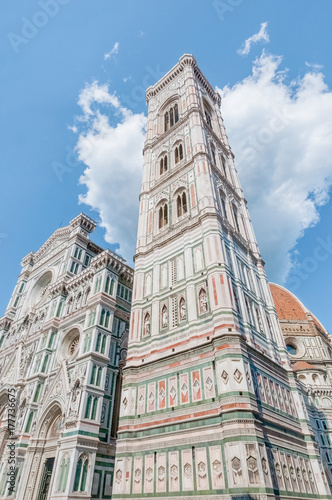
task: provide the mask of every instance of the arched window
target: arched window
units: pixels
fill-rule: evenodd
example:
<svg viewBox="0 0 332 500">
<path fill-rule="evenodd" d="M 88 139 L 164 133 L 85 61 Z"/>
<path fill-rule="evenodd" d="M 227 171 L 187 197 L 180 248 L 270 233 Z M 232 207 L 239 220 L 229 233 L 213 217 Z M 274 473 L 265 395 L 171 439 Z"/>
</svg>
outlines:
<svg viewBox="0 0 332 500">
<path fill-rule="evenodd" d="M 238 216 L 238 212 L 237 208 L 233 203 L 233 208 L 234 222 L 235 228 L 237 232 L 240 232 L 239 220 Z"/>
<path fill-rule="evenodd" d="M 95 382 L 96 372 L 97 368 L 94 364 L 91 372 L 90 384 L 93 384 L 94 386 Z"/>
<path fill-rule="evenodd" d="M 164 128 L 165 132 L 179 121 L 179 113 L 178 104 L 173 105 L 168 111 L 165 112 L 164 119 Z"/>
<path fill-rule="evenodd" d="M 88 470 L 88 460 L 85 460 L 83 465 L 82 472 L 81 484 L 80 491 L 85 491 L 86 487 L 87 474 Z"/>
<path fill-rule="evenodd" d="M 102 309 L 100 319 L 99 325 L 100 324 L 102 327 L 104 324 L 106 312 L 105 309 Z"/>
<path fill-rule="evenodd" d="M 170 110 L 170 126 L 171 128 L 174 124 L 174 111 L 172 107 Z"/>
<path fill-rule="evenodd" d="M 63 476 L 64 474 L 65 460 L 63 459 L 60 466 L 60 473 L 58 485 L 57 491 L 62 491 Z"/>
<path fill-rule="evenodd" d="M 61 463 L 59 479 L 57 491 L 60 492 L 64 492 L 66 489 L 68 476 L 69 470 L 70 459 L 68 457 L 67 461 L 64 457 Z"/>
<path fill-rule="evenodd" d="M 25 428 L 25 432 L 28 433 L 30 432 L 32 422 L 34 414 L 34 413 L 32 410 L 29 415 L 27 423 Z"/>
<path fill-rule="evenodd" d="M 221 190 L 219 190 L 220 199 L 221 215 L 226 218 L 227 218 L 226 203 L 226 198 L 224 192 Z"/>
<path fill-rule="evenodd" d="M 105 349 L 106 339 L 106 335 L 103 335 L 102 340 L 101 349 L 101 353 L 103 353 L 104 355 Z"/>
<path fill-rule="evenodd" d="M 183 160 L 183 147 L 182 143 L 176 147 L 174 151 L 175 163 L 176 165 L 179 161 Z"/>
<path fill-rule="evenodd" d="M 75 478 L 73 491 L 79 491 L 80 480 L 81 476 L 82 463 L 82 459 L 80 459 L 77 463 Z"/>
<path fill-rule="evenodd" d="M 174 117 L 175 123 L 177 123 L 179 119 L 178 106 L 178 104 L 175 104 L 174 109 Z"/>
<path fill-rule="evenodd" d="M 223 155 L 219 155 L 221 167 L 222 172 L 225 177 L 226 177 L 226 161 Z"/>
<path fill-rule="evenodd" d="M 160 229 L 167 226 L 168 222 L 168 206 L 169 205 L 165 204 L 159 208 L 159 229 Z"/>
<path fill-rule="evenodd" d="M 102 334 L 99 332 L 97 336 L 96 347 L 95 351 L 96 350 L 98 352 L 99 352 L 101 343 L 101 340 Z"/>
<path fill-rule="evenodd" d="M 216 157 L 215 148 L 213 144 L 210 145 L 211 149 L 211 156 L 212 162 L 215 166 L 216 164 Z"/>
<path fill-rule="evenodd" d="M 164 121 L 165 133 L 169 128 L 169 114 L 167 111 L 164 116 Z"/>
<path fill-rule="evenodd" d="M 44 359 L 41 371 L 42 373 L 46 373 L 45 372 L 47 368 L 49 355 L 47 354 Z"/>
<path fill-rule="evenodd" d="M 212 112 L 211 108 L 207 102 L 205 100 L 204 102 L 204 111 L 205 119 L 208 125 L 208 126 L 212 128 Z"/>
<path fill-rule="evenodd" d="M 180 161 L 183 160 L 183 146 L 181 143 L 179 146 L 179 157 Z"/>
<path fill-rule="evenodd" d="M 187 213 L 187 199 L 186 194 L 184 191 L 183 193 L 178 195 L 177 198 L 177 217 L 179 218 L 181 217 Z"/>
<path fill-rule="evenodd" d="M 110 279 L 111 279 L 109 275 L 108 274 L 106 281 L 105 288 L 105 292 L 108 293 L 109 293 L 110 283 Z"/>
<path fill-rule="evenodd" d="M 96 416 L 98 404 L 98 399 L 96 396 L 93 401 L 91 416 L 91 420 L 96 420 Z"/>
<path fill-rule="evenodd" d="M 110 317 L 110 311 L 107 311 L 106 314 L 105 321 L 105 325 L 104 323 L 105 328 L 108 328 L 109 327 Z"/>
<path fill-rule="evenodd" d="M 89 418 L 91 409 L 92 401 L 92 396 L 90 395 L 87 400 L 86 409 L 84 418 Z"/>
<path fill-rule="evenodd" d="M 100 366 L 98 369 L 96 384 L 98 386 L 100 386 L 101 383 L 102 369 Z"/>
<path fill-rule="evenodd" d="M 162 157 L 160 160 L 160 174 L 161 176 L 164 172 L 164 160 Z"/>
<path fill-rule="evenodd" d="M 34 397 L 33 402 L 38 402 L 39 397 L 41 388 L 41 384 L 38 384 L 36 389 Z"/>
</svg>

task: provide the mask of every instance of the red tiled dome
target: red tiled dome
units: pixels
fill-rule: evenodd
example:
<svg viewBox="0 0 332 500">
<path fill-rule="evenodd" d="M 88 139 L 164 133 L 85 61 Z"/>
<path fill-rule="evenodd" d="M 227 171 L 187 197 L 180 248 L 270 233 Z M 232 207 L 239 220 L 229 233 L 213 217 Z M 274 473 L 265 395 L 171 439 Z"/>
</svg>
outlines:
<svg viewBox="0 0 332 500">
<path fill-rule="evenodd" d="M 307 320 L 307 316 L 305 310 L 289 291 L 277 285 L 271 283 L 269 284 L 272 295 L 276 309 L 279 320 Z"/>
</svg>

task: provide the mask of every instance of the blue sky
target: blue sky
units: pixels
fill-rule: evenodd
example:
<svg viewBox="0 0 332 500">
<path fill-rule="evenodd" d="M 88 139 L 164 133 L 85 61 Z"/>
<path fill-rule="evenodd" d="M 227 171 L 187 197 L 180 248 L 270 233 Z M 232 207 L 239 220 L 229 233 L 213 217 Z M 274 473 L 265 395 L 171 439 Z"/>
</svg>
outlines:
<svg viewBox="0 0 332 500">
<path fill-rule="evenodd" d="M 82 210 L 105 225 L 95 231 L 92 239 L 102 246 L 116 247 L 111 244 L 121 232 L 112 226 L 112 215 L 105 207 L 107 200 L 117 200 L 112 193 L 123 179 L 110 170 L 117 165 L 110 161 L 108 172 L 102 171 L 95 152 L 87 154 L 86 143 L 88 137 L 96 139 L 107 159 L 122 152 L 107 149 L 96 129 L 96 123 L 102 115 L 108 117 L 103 129 L 107 137 L 117 138 L 128 154 L 126 174 L 135 163 L 134 182 L 120 190 L 131 200 L 140 187 L 139 150 L 146 107 L 144 97 L 145 87 L 153 83 L 172 67 L 183 53 L 192 53 L 212 85 L 220 88 L 224 97 L 224 117 L 231 145 L 236 154 L 239 174 L 267 266 L 268 278 L 280 282 L 289 273 L 285 282 L 325 325 L 332 332 L 332 319 L 330 315 L 332 258 L 331 203 L 329 197 L 332 172 L 332 162 L 324 134 L 331 129 L 329 109 L 332 83 L 330 52 L 332 37 L 330 26 L 332 4 L 327 0 L 315 4 L 302 0 L 272 2 L 260 1 L 220 0 L 217 9 L 214 1 L 134 1 L 112 2 L 104 0 L 53 0 L 49 2 L 18 0 L 1 4 L 0 46 L 1 64 L 1 106 L 0 129 L 2 144 L 1 184 L 0 261 L 0 307 L 4 311 L 19 273 L 21 259 L 32 250 L 36 251 L 56 228 L 66 224 Z M 259 138 L 269 129 L 270 118 L 277 113 L 284 126 L 256 148 L 254 160 L 250 163 L 240 140 L 249 133 Z M 262 40 L 253 44 L 248 56 L 237 53 L 247 39 L 259 31 L 262 23 L 266 23 L 269 42 Z M 128 203 L 128 212 L 118 212 L 129 234 L 135 232 L 136 216 L 127 218 L 136 205 Z M 94 91 L 90 100 L 91 115 L 86 117 L 78 101 L 85 102 L 91 88 L 104 94 L 98 102 Z M 277 200 L 284 212 L 276 210 L 265 193 Z M 254 100 L 258 90 L 264 97 L 264 106 Z M 127 135 L 132 132 L 131 150 L 122 138 Z M 122 107 L 132 114 L 129 122 L 121 112 Z M 120 104 L 118 108 L 106 96 L 115 96 Z M 55 175 L 59 164 L 65 165 L 65 172 Z M 78 181 L 88 166 L 90 170 L 83 181 Z M 256 129 L 252 129 L 252 116 L 257 116 Z M 105 59 L 117 42 L 119 47 Z M 78 201 L 84 195 L 87 205 Z"/>
</svg>

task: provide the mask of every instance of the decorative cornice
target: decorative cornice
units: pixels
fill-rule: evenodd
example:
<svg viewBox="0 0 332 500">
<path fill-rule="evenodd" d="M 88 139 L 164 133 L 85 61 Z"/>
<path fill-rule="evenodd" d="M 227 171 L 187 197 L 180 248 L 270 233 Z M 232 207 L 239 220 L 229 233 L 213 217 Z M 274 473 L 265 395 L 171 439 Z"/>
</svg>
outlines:
<svg viewBox="0 0 332 500">
<path fill-rule="evenodd" d="M 184 54 L 179 60 L 179 62 L 162 78 L 154 85 L 149 87 L 146 92 L 146 100 L 148 104 L 149 99 L 155 96 L 177 77 L 177 76 L 183 72 L 186 66 L 192 66 L 195 75 L 198 79 L 214 102 L 221 103 L 221 95 L 215 91 L 209 83 L 197 65 L 196 60 L 192 54 Z"/>
</svg>

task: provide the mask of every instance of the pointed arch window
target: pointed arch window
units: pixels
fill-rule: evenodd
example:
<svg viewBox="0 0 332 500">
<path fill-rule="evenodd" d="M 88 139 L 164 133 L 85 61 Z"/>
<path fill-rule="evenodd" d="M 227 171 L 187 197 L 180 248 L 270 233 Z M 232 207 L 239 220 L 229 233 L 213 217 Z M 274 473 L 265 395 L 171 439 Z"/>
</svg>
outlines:
<svg viewBox="0 0 332 500">
<path fill-rule="evenodd" d="M 233 202 L 233 210 L 234 224 L 236 231 L 240 233 L 239 219 L 238 212 L 237 208 Z"/>
<path fill-rule="evenodd" d="M 96 347 L 95 351 L 96 350 L 98 352 L 99 352 L 102 338 L 102 334 L 99 332 L 97 336 Z"/>
<path fill-rule="evenodd" d="M 164 116 L 164 120 L 165 132 L 169 129 L 169 114 L 167 111 Z"/>
<path fill-rule="evenodd" d="M 33 402 L 38 402 L 39 397 L 41 389 L 41 385 L 40 382 L 37 386 L 34 396 Z"/>
<path fill-rule="evenodd" d="M 176 201 L 177 207 L 177 217 L 180 218 L 186 214 L 187 212 L 187 196 L 185 191 L 183 192 L 177 196 L 177 203 Z"/>
<path fill-rule="evenodd" d="M 175 163 L 176 165 L 179 161 L 183 160 L 183 147 L 182 143 L 176 147 L 174 152 L 175 158 Z"/>
<path fill-rule="evenodd" d="M 177 123 L 179 119 L 178 106 L 178 104 L 175 104 L 174 109 L 174 117 L 175 123 Z"/>
<path fill-rule="evenodd" d="M 99 367 L 97 372 L 97 376 L 96 383 L 95 385 L 100 386 L 101 382 L 102 373 L 102 369 L 103 368 Z"/>
<path fill-rule="evenodd" d="M 29 415 L 25 429 L 25 432 L 28 433 L 30 432 L 32 422 L 34 414 L 34 413 L 32 410 Z"/>
<path fill-rule="evenodd" d="M 87 476 L 88 472 L 89 461 L 87 456 L 83 455 L 79 459 L 77 463 L 73 491 L 79 492 L 84 492 L 86 489 Z"/>
<path fill-rule="evenodd" d="M 93 401 L 92 409 L 91 414 L 91 420 L 96 420 L 97 409 L 98 405 L 98 399 L 96 396 Z"/>
<path fill-rule="evenodd" d="M 164 155 L 160 160 L 160 175 L 163 175 L 168 170 L 168 166 L 167 155 Z"/>
<path fill-rule="evenodd" d="M 225 218 L 227 218 L 226 203 L 226 197 L 224 192 L 220 189 L 219 192 L 220 201 L 221 215 Z"/>
<path fill-rule="evenodd" d="M 213 144 L 211 142 L 210 146 L 211 150 L 211 156 L 212 162 L 215 166 L 216 164 L 216 157 L 215 148 Z"/>
<path fill-rule="evenodd" d="M 161 229 L 167 226 L 168 222 L 168 206 L 166 202 L 165 204 L 160 207 L 159 210 L 159 229 Z"/>
<path fill-rule="evenodd" d="M 96 365 L 93 365 L 92 371 L 91 373 L 90 384 L 95 384 L 95 380 L 97 368 Z"/>
<path fill-rule="evenodd" d="M 164 117 L 164 128 L 165 132 L 175 125 L 179 120 L 179 111 L 178 104 L 175 104 L 175 105 L 171 107 L 165 112 Z"/>
<path fill-rule="evenodd" d="M 90 415 L 92 402 L 92 396 L 90 395 L 87 400 L 86 409 L 84 418 L 88 419 Z"/>
<path fill-rule="evenodd" d="M 103 335 L 102 339 L 101 350 L 100 352 L 103 354 L 105 353 L 106 337 L 106 335 Z"/>
<path fill-rule="evenodd" d="M 171 128 L 174 124 L 174 110 L 172 107 L 170 110 L 170 126 Z"/>
<path fill-rule="evenodd" d="M 64 492 L 66 489 L 69 471 L 70 459 L 63 458 L 60 468 L 60 473 L 57 491 L 60 492 Z"/>
<path fill-rule="evenodd" d="M 42 367 L 41 372 L 44 373 L 46 372 L 48 363 L 49 355 L 47 354 L 44 359 Z"/>
</svg>

